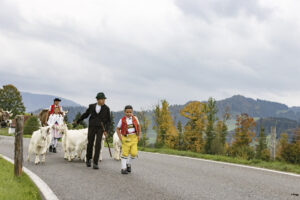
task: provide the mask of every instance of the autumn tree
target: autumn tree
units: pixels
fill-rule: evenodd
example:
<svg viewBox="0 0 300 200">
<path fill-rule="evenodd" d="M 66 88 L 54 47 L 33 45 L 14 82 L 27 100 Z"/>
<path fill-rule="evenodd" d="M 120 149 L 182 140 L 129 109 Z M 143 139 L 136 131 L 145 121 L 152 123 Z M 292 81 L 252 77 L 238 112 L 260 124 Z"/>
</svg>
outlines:
<svg viewBox="0 0 300 200">
<path fill-rule="evenodd" d="M 147 112 L 145 110 L 141 110 L 141 111 L 137 113 L 137 116 L 139 120 L 141 128 L 142 134 L 139 142 L 139 146 L 146 147 L 148 144 L 149 137 L 148 139 L 147 134 L 148 128 L 149 126 L 151 121 L 147 118 Z"/>
<path fill-rule="evenodd" d="M 281 145 L 280 154 L 281 158 L 287 162 L 295 164 L 299 164 L 300 162 L 300 140 L 299 142 L 300 136 L 300 129 L 298 128 L 294 133 L 291 143 L 288 143 L 288 137 L 289 136 L 285 135 L 282 137 L 282 141 L 279 142 L 283 143 Z"/>
<path fill-rule="evenodd" d="M 20 93 L 16 87 L 12 85 L 4 85 L 2 89 L 0 89 L 0 108 L 4 109 L 2 110 L 10 111 L 13 113 L 13 117 L 14 117 L 19 114 L 23 114 L 25 111 L 25 107 L 22 101 L 22 97 Z"/>
<path fill-rule="evenodd" d="M 204 112 L 206 113 L 207 119 L 207 123 L 205 133 L 205 145 L 204 150 L 205 148 L 205 153 L 212 154 L 212 145 L 213 141 L 216 137 L 216 134 L 214 130 L 214 126 L 216 121 L 218 120 L 216 115 L 218 111 L 216 106 L 216 102 L 213 98 L 209 98 L 208 102 L 206 104 L 202 104 L 204 105 Z"/>
<path fill-rule="evenodd" d="M 187 150 L 196 151 L 194 152 L 199 152 L 203 151 L 204 145 L 203 134 L 205 130 L 206 124 L 207 118 L 206 120 L 206 115 L 204 111 L 204 104 L 198 101 L 193 101 L 195 102 L 191 102 L 184 107 L 180 112 L 180 114 L 188 119 L 188 121 L 184 128 L 184 140 L 186 147 Z"/>
<path fill-rule="evenodd" d="M 254 127 L 255 129 L 256 124 L 255 120 L 247 114 L 243 113 L 243 114 L 237 116 L 236 120 L 236 124 L 235 133 L 233 137 L 234 140 L 232 146 L 232 155 L 244 158 L 249 159 L 254 157 L 254 151 L 252 147 L 250 147 L 250 144 L 255 136 L 255 134 L 253 131 Z"/>
<path fill-rule="evenodd" d="M 155 107 L 154 116 L 155 125 L 154 128 L 157 132 L 157 136 L 156 141 L 157 145 L 161 146 L 165 145 L 171 148 L 174 148 L 178 142 L 178 134 L 177 130 L 175 126 L 169 110 L 169 105 L 167 101 L 166 100 L 162 100 L 161 105 L 161 109 L 159 104 Z"/>
</svg>

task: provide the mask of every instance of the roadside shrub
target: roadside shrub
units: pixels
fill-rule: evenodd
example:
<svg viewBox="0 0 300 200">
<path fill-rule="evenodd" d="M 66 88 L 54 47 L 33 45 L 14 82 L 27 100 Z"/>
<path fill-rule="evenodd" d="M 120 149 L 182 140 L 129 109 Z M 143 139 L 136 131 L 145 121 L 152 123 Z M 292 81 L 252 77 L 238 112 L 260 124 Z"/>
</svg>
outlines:
<svg viewBox="0 0 300 200">
<path fill-rule="evenodd" d="M 40 128 L 40 124 L 38 118 L 39 117 L 33 116 L 32 116 L 25 122 L 24 127 L 23 133 L 27 135 L 32 135 L 32 133 Z"/>
</svg>

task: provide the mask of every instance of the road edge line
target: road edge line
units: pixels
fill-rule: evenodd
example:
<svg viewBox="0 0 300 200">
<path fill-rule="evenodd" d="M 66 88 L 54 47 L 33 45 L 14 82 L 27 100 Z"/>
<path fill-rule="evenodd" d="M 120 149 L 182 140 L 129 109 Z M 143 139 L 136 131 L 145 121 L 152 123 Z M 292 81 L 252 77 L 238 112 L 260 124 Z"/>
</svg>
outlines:
<svg viewBox="0 0 300 200">
<path fill-rule="evenodd" d="M 141 151 L 141 152 L 146 153 L 156 154 L 169 156 L 178 158 L 182 158 L 194 160 L 198 160 L 213 163 L 222 164 L 226 165 L 239 167 L 253 169 L 258 170 L 271 172 L 279 174 L 287 175 L 291 176 L 298 177 L 300 178 L 300 174 L 298 174 L 287 172 L 280 171 L 264 168 L 257 167 L 245 165 L 233 163 L 226 162 L 220 161 L 211 160 L 200 158 L 196 158 L 184 156 L 174 155 L 170 154 L 166 154 L 162 153 L 154 152 Z"/>
<path fill-rule="evenodd" d="M 27 168 L 23 166 L 23 170 L 30 178 L 35 184 L 43 195 L 45 199 L 46 200 L 59 200 L 58 198 L 48 185 L 37 175 Z M 4 158 L 6 160 L 13 164 L 14 164 L 14 161 L 8 157 L 3 155 L 4 154 L 0 154 L 0 156 Z"/>
</svg>

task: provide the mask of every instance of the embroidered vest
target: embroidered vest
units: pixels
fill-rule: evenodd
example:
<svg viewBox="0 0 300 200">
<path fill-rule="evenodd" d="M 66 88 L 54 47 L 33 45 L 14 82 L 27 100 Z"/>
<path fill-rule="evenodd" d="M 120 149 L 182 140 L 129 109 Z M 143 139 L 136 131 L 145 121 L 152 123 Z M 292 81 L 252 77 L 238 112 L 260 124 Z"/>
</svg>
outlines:
<svg viewBox="0 0 300 200">
<path fill-rule="evenodd" d="M 55 104 L 51 105 L 51 109 L 49 113 L 49 115 L 53 114 L 54 112 L 55 105 L 53 105 Z M 59 113 L 61 113 L 60 106 L 58 106 L 59 110 L 60 110 Z"/>
<path fill-rule="evenodd" d="M 126 117 L 125 115 L 122 119 L 121 132 L 122 135 L 127 135 L 128 133 L 128 127 L 126 119 Z M 136 133 L 140 130 L 138 129 L 139 127 L 138 123 L 135 117 L 133 115 L 132 117 L 132 122 L 134 127 L 136 131 Z"/>
</svg>

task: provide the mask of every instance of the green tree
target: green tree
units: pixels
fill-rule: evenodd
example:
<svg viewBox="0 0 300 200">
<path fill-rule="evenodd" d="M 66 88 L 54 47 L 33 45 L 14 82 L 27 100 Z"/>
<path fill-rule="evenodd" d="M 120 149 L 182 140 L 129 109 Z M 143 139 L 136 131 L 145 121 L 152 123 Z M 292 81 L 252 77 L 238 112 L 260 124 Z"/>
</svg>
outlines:
<svg viewBox="0 0 300 200">
<path fill-rule="evenodd" d="M 140 112 L 137 112 L 137 116 L 139 120 L 141 128 L 142 134 L 140 140 L 138 144 L 140 146 L 145 147 L 149 144 L 148 143 L 149 138 L 147 136 L 148 127 L 149 127 L 151 121 L 148 119 L 146 114 L 147 114 L 145 110 L 141 110 Z"/>
<path fill-rule="evenodd" d="M 161 123 L 160 110 L 160 106 L 158 103 L 155 107 L 153 117 L 154 122 L 153 131 L 154 129 L 156 133 L 157 133 L 155 146 L 158 147 L 164 146 L 163 145 L 163 137 L 160 132 L 160 129 L 159 128 Z"/>
<path fill-rule="evenodd" d="M 111 116 L 109 117 L 111 117 L 111 121 L 108 134 L 108 142 L 112 143 L 113 141 L 113 135 L 115 131 L 115 127 L 114 116 L 113 112 L 111 112 Z"/>
<path fill-rule="evenodd" d="M 204 146 L 205 153 L 212 154 L 212 145 L 213 141 L 216 137 L 216 134 L 214 130 L 214 125 L 217 120 L 218 120 L 216 115 L 218 111 L 216 106 L 216 102 L 213 98 L 209 98 L 208 102 L 205 104 L 204 105 L 204 112 L 206 113 L 207 117 L 207 123 L 205 133 L 206 138 L 205 139 L 205 148 Z"/>
<path fill-rule="evenodd" d="M 64 121 L 67 125 L 69 123 L 68 120 L 68 116 L 67 113 L 64 117 Z"/>
<path fill-rule="evenodd" d="M 226 140 L 227 130 L 228 130 L 227 126 L 225 122 L 221 120 L 218 120 L 216 124 L 214 129 L 215 131 L 215 136 L 212 142 L 211 147 L 211 153 L 214 154 L 225 154 L 226 149 L 225 148 Z"/>
<path fill-rule="evenodd" d="M 82 128 L 86 128 L 87 126 L 86 122 L 83 120 L 82 120 L 78 125 L 73 128 L 77 128 L 76 129 Z M 81 114 L 82 113 L 78 112 L 75 117 L 74 121 L 76 121 L 80 118 Z"/>
<path fill-rule="evenodd" d="M 181 121 L 178 121 L 177 124 L 178 138 L 178 142 L 177 149 L 182 150 L 184 150 L 185 149 L 184 144 L 184 140 L 183 129 Z"/>
<path fill-rule="evenodd" d="M 14 117 L 19 114 L 23 114 L 25 111 L 25 107 L 22 101 L 22 97 L 20 93 L 16 87 L 12 85 L 4 85 L 2 89 L 0 89 L 0 108 L 7 111 L 12 111 Z"/>
<path fill-rule="evenodd" d="M 32 133 L 40 128 L 40 123 L 38 117 L 34 116 L 32 116 L 25 122 L 24 126 L 23 133 L 29 135 L 33 134 Z"/>
<path fill-rule="evenodd" d="M 264 128 L 262 126 L 260 129 L 259 139 L 258 137 L 258 143 L 256 147 L 256 158 L 259 159 L 268 160 L 271 158 L 269 157 L 268 156 L 267 150 L 268 151 L 267 147 L 266 136 L 264 132 Z"/>
</svg>

